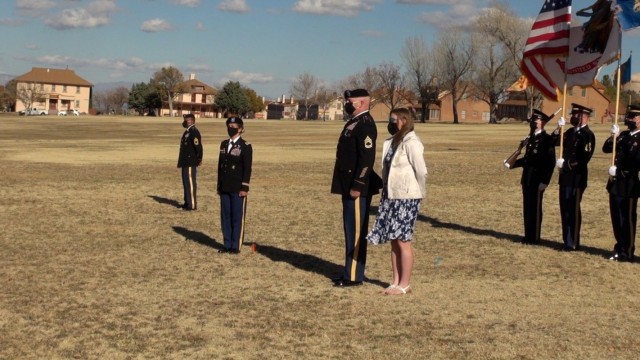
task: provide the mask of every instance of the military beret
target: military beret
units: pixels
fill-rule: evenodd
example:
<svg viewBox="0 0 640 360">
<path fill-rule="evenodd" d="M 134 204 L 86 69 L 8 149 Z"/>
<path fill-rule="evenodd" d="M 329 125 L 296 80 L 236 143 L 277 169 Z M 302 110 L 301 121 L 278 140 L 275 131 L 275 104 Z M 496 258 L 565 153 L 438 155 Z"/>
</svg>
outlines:
<svg viewBox="0 0 640 360">
<path fill-rule="evenodd" d="M 183 119 L 186 119 L 184 120 L 191 118 L 189 119 L 193 119 L 195 122 L 195 115 L 193 114 L 185 114 L 183 115 Z"/>
<path fill-rule="evenodd" d="M 238 124 L 241 127 L 243 127 L 243 122 L 242 118 L 238 117 L 230 117 L 226 120 L 226 124 L 227 126 L 232 123 Z"/>
<path fill-rule="evenodd" d="M 363 89 L 357 89 L 353 90 L 345 90 L 344 93 L 344 97 L 345 99 L 363 97 L 368 97 L 370 96 L 367 90 Z"/>
<path fill-rule="evenodd" d="M 630 104 L 627 108 L 627 116 L 631 115 L 635 116 L 640 115 L 640 104 Z"/>
<path fill-rule="evenodd" d="M 589 115 L 591 114 L 593 110 L 584 106 L 574 103 L 572 103 L 572 108 L 571 113 L 583 113 Z"/>
<path fill-rule="evenodd" d="M 536 109 L 534 109 L 530 119 L 530 121 L 533 121 L 540 120 L 544 122 L 547 122 L 552 118 L 550 117 L 544 113 Z"/>
</svg>

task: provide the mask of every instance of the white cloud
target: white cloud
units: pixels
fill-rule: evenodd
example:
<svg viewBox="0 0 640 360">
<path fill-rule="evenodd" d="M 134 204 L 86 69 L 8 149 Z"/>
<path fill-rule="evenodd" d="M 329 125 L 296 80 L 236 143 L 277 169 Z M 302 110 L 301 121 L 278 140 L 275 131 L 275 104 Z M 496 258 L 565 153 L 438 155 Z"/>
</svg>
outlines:
<svg viewBox="0 0 640 360">
<path fill-rule="evenodd" d="M 172 0 L 171 2 L 177 5 L 179 5 L 191 7 L 195 7 L 199 6 L 201 1 L 199 0 Z"/>
<path fill-rule="evenodd" d="M 247 5 L 246 0 L 224 0 L 219 3 L 218 8 L 218 9 L 222 11 L 226 11 L 242 13 L 250 11 L 250 7 Z"/>
<path fill-rule="evenodd" d="M 293 10 L 298 12 L 315 14 L 318 15 L 332 15 L 350 17 L 357 16 L 360 12 L 373 10 L 374 5 L 380 3 L 382 0 L 298 0 L 294 5 Z"/>
<path fill-rule="evenodd" d="M 56 6 L 56 2 L 51 0 L 16 0 L 16 9 L 23 11 L 33 11 L 46 10 L 52 8 Z"/>
<path fill-rule="evenodd" d="M 450 10 L 446 12 L 440 11 L 431 12 L 427 13 L 423 13 L 419 16 L 419 20 L 424 23 L 439 28 L 444 28 L 450 26 L 465 26 L 471 23 L 473 20 L 481 11 L 472 4 L 461 4 L 452 6 Z"/>
<path fill-rule="evenodd" d="M 257 73 L 249 73 L 237 70 L 239 71 L 234 71 L 226 75 L 221 81 L 221 82 L 225 83 L 229 81 L 237 81 L 243 84 L 256 83 L 267 83 L 273 81 L 273 77 L 272 75 Z"/>
<path fill-rule="evenodd" d="M 64 9 L 61 14 L 55 14 L 47 16 L 43 22 L 53 28 L 59 30 L 78 28 L 92 28 L 102 26 L 110 23 L 112 14 L 118 9 L 114 0 L 94 0 L 85 7 L 81 7 Z"/>
<path fill-rule="evenodd" d="M 147 20 L 141 25 L 140 29 L 145 32 L 152 32 L 169 31 L 173 29 L 173 28 L 170 23 L 163 19 L 156 18 L 156 19 Z"/>
<path fill-rule="evenodd" d="M 24 22 L 24 20 L 11 18 L 2 18 L 4 19 L 0 19 L 0 25 L 7 26 L 19 26 L 23 24 Z"/>
<path fill-rule="evenodd" d="M 476 0 L 396 0 L 396 3 L 403 4 L 436 5 L 447 5 L 468 4 L 473 4 Z"/>
</svg>

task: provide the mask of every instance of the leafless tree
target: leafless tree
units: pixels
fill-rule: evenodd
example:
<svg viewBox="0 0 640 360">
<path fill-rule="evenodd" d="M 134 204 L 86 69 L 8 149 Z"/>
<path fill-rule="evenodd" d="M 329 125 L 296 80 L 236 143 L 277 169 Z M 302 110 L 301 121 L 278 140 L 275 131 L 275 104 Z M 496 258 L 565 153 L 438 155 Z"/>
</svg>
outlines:
<svg viewBox="0 0 640 360">
<path fill-rule="evenodd" d="M 327 107 L 332 101 L 338 97 L 335 91 L 332 91 L 326 88 L 325 86 L 321 85 L 316 92 L 314 99 L 315 104 L 317 104 L 319 108 L 322 108 L 322 121 L 326 120 L 326 113 Z"/>
<path fill-rule="evenodd" d="M 336 89 L 338 94 L 342 94 L 344 90 L 361 88 L 367 90 L 371 96 L 370 105 L 372 107 L 382 99 L 383 95 L 381 81 L 380 77 L 376 68 L 368 66 L 362 72 L 349 76 L 338 83 L 338 89 Z"/>
<path fill-rule="evenodd" d="M 291 85 L 291 94 L 297 98 L 304 103 L 305 110 L 305 114 L 304 119 L 308 119 L 310 101 L 315 94 L 320 82 L 318 78 L 308 72 L 306 72 L 297 76 L 294 80 Z"/>
<path fill-rule="evenodd" d="M 381 89 L 381 96 L 380 101 L 388 106 L 392 110 L 399 106 L 401 104 L 406 101 L 407 97 L 405 85 L 405 79 L 401 71 L 401 67 L 398 65 L 391 62 L 384 62 L 378 66 L 377 73 L 380 79 Z"/>
<path fill-rule="evenodd" d="M 466 94 L 474 67 L 474 58 L 476 50 L 470 34 L 457 27 L 451 27 L 442 30 L 434 49 L 436 61 L 436 72 L 439 83 L 443 90 L 449 91 L 452 97 L 453 119 L 454 124 L 459 123 L 458 117 L 457 104 Z"/>
<path fill-rule="evenodd" d="M 116 112 L 123 108 L 124 104 L 128 103 L 129 95 L 129 89 L 125 87 L 119 87 L 112 90 L 107 93 L 107 101 L 110 108 Z"/>
<path fill-rule="evenodd" d="M 31 83 L 20 83 L 16 90 L 16 98 L 25 105 L 26 110 L 25 114 L 29 114 L 28 110 L 32 109 L 35 103 L 40 103 L 44 101 L 46 94 L 41 84 Z"/>
<path fill-rule="evenodd" d="M 429 113 L 428 108 L 429 104 L 437 101 L 438 89 L 436 81 L 435 62 L 433 56 L 433 50 L 428 47 L 423 37 L 409 37 L 405 42 L 401 55 L 407 69 L 407 75 L 406 79 L 408 84 L 419 97 L 421 104 L 421 122 L 425 122 L 428 118 Z"/>
<path fill-rule="evenodd" d="M 487 103 L 490 109 L 490 123 L 497 123 L 497 107 L 507 88 L 517 80 L 520 74 L 518 54 L 520 54 L 526 40 L 526 23 L 518 18 L 508 6 L 495 2 L 493 6 L 476 19 L 472 26 L 473 41 L 477 46 L 475 61 L 474 84 L 472 91 L 474 97 Z"/>
<path fill-rule="evenodd" d="M 170 116 L 173 116 L 173 101 L 180 95 L 188 91 L 184 85 L 184 76 L 178 69 L 172 66 L 166 68 L 164 67 L 160 70 L 154 73 L 151 83 L 161 96 L 162 100 L 168 102 L 170 112 Z"/>
</svg>

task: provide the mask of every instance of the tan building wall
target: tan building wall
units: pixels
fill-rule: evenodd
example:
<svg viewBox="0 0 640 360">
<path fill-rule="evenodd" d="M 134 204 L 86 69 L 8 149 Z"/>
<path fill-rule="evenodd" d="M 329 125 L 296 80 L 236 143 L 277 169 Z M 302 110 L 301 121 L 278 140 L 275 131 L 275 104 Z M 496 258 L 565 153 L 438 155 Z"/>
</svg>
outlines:
<svg viewBox="0 0 640 360">
<path fill-rule="evenodd" d="M 462 123 L 488 123 L 490 119 L 490 111 L 489 106 L 486 102 L 477 100 L 470 97 L 464 97 L 457 103 L 458 121 Z M 437 121 L 448 122 L 454 122 L 452 95 L 448 92 L 446 92 L 440 96 L 440 115 Z M 429 121 L 437 120 L 432 117 Z"/>
<path fill-rule="evenodd" d="M 608 115 L 611 110 L 612 113 L 614 109 L 611 109 L 611 102 L 597 86 L 591 86 L 586 88 L 574 87 L 567 92 L 566 101 L 567 108 L 564 112 L 562 111 L 556 116 L 556 120 L 564 113 L 567 118 L 570 114 L 571 103 L 576 103 L 587 107 L 593 109 L 590 119 L 590 121 L 601 122 L 608 122 L 612 119 Z M 546 114 L 553 114 L 558 108 L 562 107 L 563 100 L 553 101 L 545 98 L 541 110 Z"/>
<path fill-rule="evenodd" d="M 17 89 L 34 88 L 39 92 L 43 93 L 43 101 L 32 104 L 32 108 L 48 111 L 49 114 L 56 114 L 61 110 L 77 109 L 81 113 L 89 113 L 89 108 L 92 84 L 75 74 L 74 70 L 62 69 L 38 68 L 33 68 L 31 71 L 16 78 Z M 26 105 L 18 99 L 16 102 L 16 111 L 21 111 L 26 109 Z"/>
</svg>

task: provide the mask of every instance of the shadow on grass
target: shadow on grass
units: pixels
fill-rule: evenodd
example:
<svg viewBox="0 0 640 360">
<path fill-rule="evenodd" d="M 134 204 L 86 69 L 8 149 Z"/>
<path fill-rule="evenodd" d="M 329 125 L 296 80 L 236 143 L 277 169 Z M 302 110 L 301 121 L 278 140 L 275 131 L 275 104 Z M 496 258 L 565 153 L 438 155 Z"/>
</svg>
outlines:
<svg viewBox="0 0 640 360">
<path fill-rule="evenodd" d="M 424 215 L 418 215 L 418 220 L 429 223 L 435 228 L 444 228 L 468 233 L 476 235 L 488 236 L 503 240 L 508 240 L 514 242 L 520 242 L 522 238 L 522 235 L 514 234 L 510 234 L 488 229 L 481 229 L 454 223 L 446 222 Z M 580 251 L 589 254 L 608 258 L 610 251 L 588 246 L 582 245 L 581 244 Z M 558 249 L 563 243 L 546 240 L 541 240 L 540 244 L 526 246 L 541 246 L 556 249 Z"/>
<path fill-rule="evenodd" d="M 152 199 L 161 204 L 172 205 L 170 206 L 176 207 L 180 207 L 181 203 L 175 200 L 162 197 L 154 195 L 148 195 L 148 197 Z"/>
<path fill-rule="evenodd" d="M 190 230 L 183 227 L 177 226 L 172 226 L 173 230 L 177 233 L 185 237 L 186 239 L 212 248 L 218 250 L 224 249 L 224 245 L 216 241 L 216 240 L 201 232 Z"/>
<path fill-rule="evenodd" d="M 296 252 L 291 250 L 281 249 L 273 246 L 265 245 L 258 245 L 256 251 L 260 254 L 265 256 L 275 262 L 284 262 L 304 271 L 316 273 L 330 279 L 339 277 L 343 271 L 343 266 L 336 264 L 313 255 Z M 384 287 L 388 286 L 388 283 L 373 279 L 365 278 L 365 282 Z"/>
</svg>

